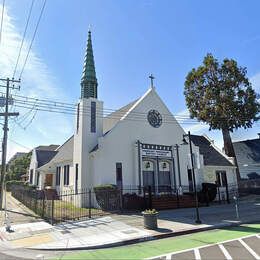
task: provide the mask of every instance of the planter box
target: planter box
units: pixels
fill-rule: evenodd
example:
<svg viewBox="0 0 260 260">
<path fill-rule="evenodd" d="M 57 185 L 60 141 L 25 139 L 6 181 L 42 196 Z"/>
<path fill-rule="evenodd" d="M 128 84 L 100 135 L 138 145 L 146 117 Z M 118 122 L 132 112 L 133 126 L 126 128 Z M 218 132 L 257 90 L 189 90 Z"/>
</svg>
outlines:
<svg viewBox="0 0 260 260">
<path fill-rule="evenodd" d="M 144 227 L 148 229 L 153 229 L 153 230 L 158 228 L 157 222 L 158 214 L 158 213 L 153 214 L 142 212 L 144 221 Z"/>
</svg>

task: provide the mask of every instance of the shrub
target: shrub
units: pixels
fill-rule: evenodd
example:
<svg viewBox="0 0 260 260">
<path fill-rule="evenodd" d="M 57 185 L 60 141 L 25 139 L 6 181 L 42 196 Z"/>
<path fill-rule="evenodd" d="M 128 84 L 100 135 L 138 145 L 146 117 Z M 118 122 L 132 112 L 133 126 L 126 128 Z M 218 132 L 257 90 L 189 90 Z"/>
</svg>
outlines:
<svg viewBox="0 0 260 260">
<path fill-rule="evenodd" d="M 212 183 L 202 183 L 202 189 L 199 193 L 198 191 L 198 198 L 199 202 L 204 203 L 208 201 L 208 202 L 212 202 L 216 198 L 217 192 L 217 185 Z"/>
<path fill-rule="evenodd" d="M 22 181 L 16 180 L 13 180 L 6 182 L 6 187 L 7 191 L 11 191 L 12 189 L 12 187 L 17 186 L 24 186 L 24 182 Z"/>
<path fill-rule="evenodd" d="M 94 190 L 97 202 L 101 209 L 106 210 L 116 210 L 120 207 L 119 203 L 120 205 L 119 199 L 120 201 L 120 196 L 119 191 L 116 185 L 111 184 L 107 184 L 105 185 L 101 185 L 94 187 Z"/>
<path fill-rule="evenodd" d="M 113 184 L 105 184 L 103 185 L 99 185 L 94 187 L 94 192 L 103 191 L 113 191 L 118 190 L 117 186 Z"/>
</svg>

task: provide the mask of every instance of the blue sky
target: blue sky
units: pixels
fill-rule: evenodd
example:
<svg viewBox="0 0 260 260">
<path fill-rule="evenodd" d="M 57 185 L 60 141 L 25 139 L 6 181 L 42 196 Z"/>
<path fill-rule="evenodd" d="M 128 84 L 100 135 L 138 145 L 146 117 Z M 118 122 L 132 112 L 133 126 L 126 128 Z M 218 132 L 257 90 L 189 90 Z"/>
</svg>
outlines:
<svg viewBox="0 0 260 260">
<path fill-rule="evenodd" d="M 97 76 L 99 84 L 99 98 L 105 102 L 104 107 L 115 109 L 142 95 L 147 89 L 149 85 L 148 77 L 151 72 L 156 76 L 155 85 L 159 94 L 174 114 L 184 114 L 186 108 L 183 93 L 185 77 L 192 68 L 200 65 L 204 56 L 210 52 L 219 59 L 226 57 L 237 59 L 239 65 L 248 67 L 248 75 L 256 89 L 260 92 L 260 22 L 259 18 L 260 2 L 256 0 L 246 1 L 231 0 L 227 1 L 209 1 L 137 0 L 122 1 L 110 0 L 76 0 L 72 1 L 56 0 L 48 0 L 44 14 L 22 80 L 20 95 L 37 96 L 41 98 L 46 98 L 62 100 L 72 103 L 76 102 L 80 94 L 80 81 L 88 28 L 91 24 Z M 10 139 L 26 146 L 24 147 L 9 141 L 9 156 L 17 150 L 26 150 L 40 144 L 61 143 L 73 133 L 74 118 L 56 114 L 44 114 L 39 112 L 35 116 L 31 112 L 26 119 L 11 124 Z M 18 50 L 31 0 L 6 0 L 6 9 L 4 22 L 2 42 L 0 46 L 0 68 L 1 78 L 12 75 L 15 60 L 18 54 Z M 186 130 L 190 129 L 197 134 L 206 134 L 215 139 L 217 144 L 222 146 L 220 131 L 207 132 L 207 128 L 197 125 L 183 125 Z M 43 0 L 36 0 L 31 21 L 24 46 L 28 47 Z M 234 140 L 250 138 L 255 138 L 259 129 L 259 124 L 252 129 L 236 131 L 233 135 Z M 22 54 L 22 59 L 26 52 L 26 48 Z M 25 131 L 21 127 L 27 126 Z M 20 111 L 22 115 L 26 111 Z"/>
</svg>

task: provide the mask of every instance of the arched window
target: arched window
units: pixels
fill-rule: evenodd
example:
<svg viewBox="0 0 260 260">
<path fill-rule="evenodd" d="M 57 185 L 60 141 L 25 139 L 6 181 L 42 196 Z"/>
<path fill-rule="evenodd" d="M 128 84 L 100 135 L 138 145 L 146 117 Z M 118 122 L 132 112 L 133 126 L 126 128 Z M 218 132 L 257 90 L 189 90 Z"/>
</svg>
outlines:
<svg viewBox="0 0 260 260">
<path fill-rule="evenodd" d="M 168 191 L 171 189 L 171 185 L 170 170 L 170 163 L 166 161 L 160 161 L 159 164 L 158 182 L 158 190 L 159 192 Z"/>
<path fill-rule="evenodd" d="M 154 180 L 155 175 L 154 168 L 154 162 L 150 160 L 144 160 L 143 163 L 142 167 L 143 169 L 143 186 L 146 187 L 151 186 L 152 188 L 152 190 L 154 190 L 155 182 L 155 178 Z"/>
</svg>

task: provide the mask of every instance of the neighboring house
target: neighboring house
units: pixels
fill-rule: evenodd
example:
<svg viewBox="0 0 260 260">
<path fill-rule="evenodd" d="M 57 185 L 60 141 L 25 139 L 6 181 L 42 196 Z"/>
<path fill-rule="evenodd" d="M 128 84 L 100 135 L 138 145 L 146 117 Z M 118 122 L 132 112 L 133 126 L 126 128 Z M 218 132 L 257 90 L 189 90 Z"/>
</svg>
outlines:
<svg viewBox="0 0 260 260">
<path fill-rule="evenodd" d="M 38 187 L 40 189 L 44 189 L 46 185 L 46 177 L 51 174 L 53 181 L 52 186 L 55 187 L 59 191 L 61 186 L 65 190 L 73 188 L 74 190 L 73 181 L 73 175 L 69 173 L 73 171 L 73 154 L 74 136 L 72 136 L 62 145 L 57 149 L 54 155 L 51 160 L 37 169 L 41 173 L 39 178 Z"/>
<path fill-rule="evenodd" d="M 88 41 L 81 84 L 81 97 L 77 107 L 76 120 L 74 135 L 55 151 L 51 159 L 43 165 L 36 167 L 40 175 L 38 184 L 39 188 L 45 188 L 47 181 L 47 176 L 52 176 L 52 186 L 58 190 L 75 190 L 84 189 L 106 184 L 114 184 L 121 188 L 129 186 L 133 187 L 152 186 L 157 193 L 161 193 L 161 187 L 176 189 L 181 185 L 184 191 L 193 191 L 193 185 L 189 145 L 181 145 L 185 132 L 157 93 L 153 84 L 141 97 L 118 110 L 104 117 L 103 102 L 97 98 L 97 84 L 91 39 L 91 33 L 89 32 Z M 192 145 L 195 161 L 196 184 L 200 185 L 204 180 L 205 171 L 207 176 L 216 171 L 220 172 L 221 180 L 227 176 L 227 181 L 234 183 L 235 179 L 234 167 L 230 164 L 222 153 L 209 145 L 205 138 L 193 136 Z M 210 160 L 206 158 L 209 156 L 217 159 L 215 165 L 207 164 Z M 178 143 L 178 152 L 175 148 Z M 219 164 L 220 159 L 223 163 Z M 206 164 L 203 163 L 203 158 Z"/>
<path fill-rule="evenodd" d="M 206 136 L 191 135 L 192 142 L 199 147 L 199 152 L 202 157 L 202 163 L 203 167 L 202 167 L 204 182 L 209 183 L 213 183 L 217 184 L 220 188 L 221 196 L 226 196 L 226 185 L 228 184 L 229 189 L 232 190 L 237 189 L 236 169 L 232 162 L 232 159 L 228 157 L 218 148 L 214 145 L 214 141 L 211 140 Z"/>
<path fill-rule="evenodd" d="M 39 185 L 39 172 L 37 169 L 51 160 L 57 152 L 56 149 L 60 146 L 56 145 L 51 145 L 47 146 L 39 146 L 33 149 L 32 152 L 31 160 L 29 170 L 29 183 L 32 185 Z M 46 179 L 46 183 L 50 186 L 54 185 L 53 184 L 52 176 L 48 176 Z"/>
<path fill-rule="evenodd" d="M 259 133 L 259 138 L 254 139 L 235 142 L 233 144 L 239 169 L 241 179 L 256 178 L 260 178 L 260 135 Z"/>
</svg>

